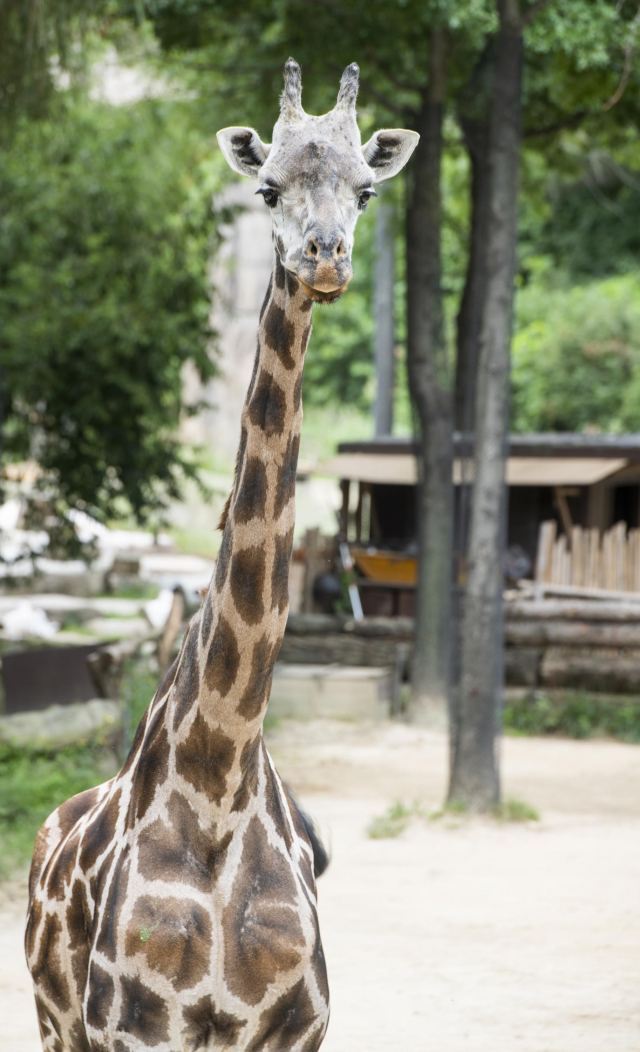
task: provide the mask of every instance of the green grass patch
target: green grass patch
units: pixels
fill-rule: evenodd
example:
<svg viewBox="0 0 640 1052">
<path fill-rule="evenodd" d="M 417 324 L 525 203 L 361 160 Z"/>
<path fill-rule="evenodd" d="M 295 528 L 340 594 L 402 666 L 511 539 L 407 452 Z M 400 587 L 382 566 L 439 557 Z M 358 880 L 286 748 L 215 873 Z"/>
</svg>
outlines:
<svg viewBox="0 0 640 1052">
<path fill-rule="evenodd" d="M 20 751 L 0 753 L 0 878 L 5 879 L 17 869 L 29 862 L 37 832 L 49 814 L 68 798 L 100 783 L 115 773 L 117 763 L 114 753 L 93 742 L 88 746 L 65 749 L 54 755 L 35 755 Z"/>
<path fill-rule="evenodd" d="M 636 696 L 621 696 L 601 695 L 584 692 L 559 692 L 532 692 L 516 699 L 507 695 L 503 715 L 505 732 L 513 734 L 542 736 L 555 734 L 577 739 L 604 736 L 632 743 L 640 743 L 640 698 Z"/>
<path fill-rule="evenodd" d="M 448 816 L 458 817 L 467 814 L 468 810 L 467 806 L 462 800 L 454 800 L 446 802 L 442 807 L 429 813 L 428 818 L 431 822 L 437 821 Z"/>
<path fill-rule="evenodd" d="M 65 800 L 112 777 L 120 767 L 121 758 L 99 741 L 91 741 L 53 754 L 34 754 L 27 751 L 0 749 L 0 879 L 7 879 L 18 869 L 29 863 L 36 835 L 43 822 Z M 127 700 L 130 716 L 129 742 L 158 686 L 158 674 L 148 659 L 127 663 L 121 691 Z"/>
<path fill-rule="evenodd" d="M 515 799 L 506 799 L 493 808 L 492 812 L 493 816 L 500 821 L 507 822 L 517 822 L 540 821 L 540 815 L 538 811 L 526 802 Z"/>
<path fill-rule="evenodd" d="M 407 806 L 401 801 L 396 801 L 381 815 L 374 817 L 367 828 L 367 836 L 372 839 L 396 838 L 403 833 L 412 817 L 416 815 L 422 816 L 422 812 L 418 804 Z"/>
</svg>

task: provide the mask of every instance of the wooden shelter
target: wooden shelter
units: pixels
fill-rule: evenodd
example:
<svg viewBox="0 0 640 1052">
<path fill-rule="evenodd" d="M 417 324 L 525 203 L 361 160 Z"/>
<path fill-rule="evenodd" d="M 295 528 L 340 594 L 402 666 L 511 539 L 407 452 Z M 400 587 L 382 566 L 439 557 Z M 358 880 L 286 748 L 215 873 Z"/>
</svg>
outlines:
<svg viewBox="0 0 640 1052">
<path fill-rule="evenodd" d="M 539 539 L 544 536 L 546 545 L 559 542 L 561 551 L 553 564 L 563 583 L 571 584 L 573 573 L 581 575 L 579 583 L 588 583 L 585 574 L 591 573 L 608 582 L 612 575 L 606 566 L 607 534 L 615 524 L 624 523 L 630 532 L 640 529 L 640 435 L 514 434 L 510 436 L 507 478 L 509 491 L 507 549 L 530 567 L 522 576 L 532 576 L 539 556 Z M 341 443 L 335 456 L 318 467 L 319 473 L 339 478 L 343 496 L 341 528 L 350 541 L 355 561 L 363 576 L 362 585 L 364 612 L 391 614 L 412 614 L 417 551 L 416 530 L 418 465 L 412 440 L 386 437 L 363 441 Z M 473 468 L 470 445 L 462 434 L 455 435 L 454 480 L 457 506 L 460 500 L 461 482 L 472 480 Z M 636 575 L 640 586 L 640 542 L 633 533 L 629 548 L 638 547 L 638 571 L 625 569 L 628 590 L 633 590 Z M 597 543 L 606 551 L 596 572 L 593 554 L 590 565 L 585 555 L 587 531 L 592 553 Z M 572 541 L 582 549 L 573 569 L 562 552 L 571 553 Z M 550 580 L 551 555 L 545 552 L 544 579 Z"/>
</svg>

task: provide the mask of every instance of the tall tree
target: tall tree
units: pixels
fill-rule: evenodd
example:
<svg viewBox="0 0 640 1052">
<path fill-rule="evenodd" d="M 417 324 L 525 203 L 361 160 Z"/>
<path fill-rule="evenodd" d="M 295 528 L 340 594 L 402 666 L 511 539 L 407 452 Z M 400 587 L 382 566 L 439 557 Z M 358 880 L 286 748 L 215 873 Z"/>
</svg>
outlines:
<svg viewBox="0 0 640 1052">
<path fill-rule="evenodd" d="M 509 364 L 516 257 L 518 187 L 521 137 L 521 112 L 524 23 L 518 0 L 498 0 L 500 26 L 496 42 L 496 55 L 489 127 L 490 182 L 490 215 L 487 227 L 487 273 L 481 326 L 478 382 L 475 410 L 475 437 L 474 480 L 468 555 L 468 579 L 463 618 L 460 691 L 454 741 L 449 796 L 477 810 L 487 810 L 500 799 L 499 768 L 495 745 L 499 727 L 496 702 L 502 679 L 502 613 L 505 486 L 508 427 Z"/>
<path fill-rule="evenodd" d="M 520 0 L 497 0 L 499 32 L 488 44 L 459 99 L 459 118 L 470 159 L 472 216 L 467 278 L 458 316 L 458 367 L 456 391 L 457 425 L 474 437 L 473 486 L 463 488 L 458 527 L 459 544 L 466 557 L 466 589 L 455 644 L 458 648 L 455 686 L 452 695 L 452 759 L 449 796 L 475 809 L 487 810 L 499 799 L 500 787 L 496 742 L 500 727 L 500 710 L 503 674 L 503 582 L 502 561 L 506 532 L 506 498 L 505 475 L 509 426 L 510 350 L 517 255 L 518 189 L 522 139 L 522 104 L 524 64 L 524 32 L 551 0 L 538 0 L 528 5 Z M 533 67 L 528 102 L 530 118 L 543 123 L 531 134 L 547 136 L 573 125 L 587 113 L 584 100 L 577 109 L 575 84 L 594 68 L 597 82 L 609 48 L 619 40 L 620 28 L 609 0 L 588 5 L 572 0 L 559 16 L 554 10 L 533 41 L 533 51 L 537 58 L 554 48 L 563 53 L 562 71 L 555 80 Z M 471 488 L 471 512 L 467 537 L 464 502 Z M 489 97 L 488 113 L 482 102 Z"/>
<path fill-rule="evenodd" d="M 211 209 L 211 194 L 222 185 L 210 162 L 208 141 L 190 127 L 186 109 L 153 102 L 125 108 L 66 102 L 56 107 L 55 117 L 20 123 L 8 148 L 0 148 L 0 318 L 0 358 L 4 367 L 4 460 L 34 458 L 39 462 L 47 514 L 54 505 L 63 528 L 67 507 L 85 507 L 100 517 L 134 514 L 140 522 L 161 513 L 168 497 L 179 495 L 182 478 L 197 476 L 195 458 L 183 448 L 178 431 L 183 412 L 181 370 L 187 360 L 207 379 L 215 370 L 210 355 L 210 256 L 216 245 L 216 222 L 225 218 Z"/>
<path fill-rule="evenodd" d="M 419 559 L 412 695 L 415 716 L 435 707 L 443 708 L 447 696 L 448 666 L 449 606 L 451 571 L 452 504 L 452 406 L 450 376 L 444 328 L 442 293 L 441 232 L 441 194 L 442 133 L 446 81 L 446 35 L 442 28 L 433 28 L 430 41 L 429 78 L 421 97 L 422 104 L 415 123 L 421 137 L 412 165 L 406 219 L 407 289 L 407 358 L 410 393 L 419 425 L 419 474 L 418 499 Z"/>
</svg>

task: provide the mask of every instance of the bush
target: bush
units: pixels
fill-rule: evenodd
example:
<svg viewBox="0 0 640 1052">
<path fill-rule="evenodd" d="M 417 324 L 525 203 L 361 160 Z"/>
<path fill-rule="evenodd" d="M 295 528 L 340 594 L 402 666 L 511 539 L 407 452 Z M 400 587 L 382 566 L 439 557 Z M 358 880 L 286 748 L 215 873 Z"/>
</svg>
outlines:
<svg viewBox="0 0 640 1052">
<path fill-rule="evenodd" d="M 640 698 L 599 696 L 582 692 L 560 692 L 552 694 L 535 692 L 520 699 L 507 699 L 503 712 L 504 727 L 507 732 L 525 735 L 544 735 L 557 734 L 572 738 L 583 739 L 595 736 L 607 736 L 631 743 L 640 743 Z"/>
</svg>

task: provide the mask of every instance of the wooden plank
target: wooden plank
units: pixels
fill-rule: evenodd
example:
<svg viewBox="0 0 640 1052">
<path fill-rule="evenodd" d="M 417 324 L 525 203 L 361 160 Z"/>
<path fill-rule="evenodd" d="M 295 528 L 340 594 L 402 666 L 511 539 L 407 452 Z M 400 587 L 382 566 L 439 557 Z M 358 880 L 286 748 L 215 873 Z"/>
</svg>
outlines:
<svg viewBox="0 0 640 1052">
<path fill-rule="evenodd" d="M 507 622 L 522 620 L 526 621 L 559 619 L 569 621 L 578 620 L 589 621 L 632 622 L 640 622 L 640 602 L 603 600 L 563 598 L 533 599 L 508 599 L 505 605 L 505 615 Z"/>
<path fill-rule="evenodd" d="M 545 595 L 552 596 L 590 599 L 599 600 L 616 600 L 640 603 L 640 592 L 628 592 L 609 589 L 560 585 L 561 584 L 535 583 L 531 582 L 531 587 L 540 599 Z"/>
<path fill-rule="evenodd" d="M 556 688 L 577 687 L 582 689 L 615 693 L 637 693 L 640 689 L 640 662 L 635 658 L 622 658 L 617 654 L 592 656 L 588 651 L 576 649 L 571 655 L 564 651 L 550 648 L 543 657 L 540 669 L 540 677 L 543 685 Z"/>
<path fill-rule="evenodd" d="M 533 647 L 558 646 L 578 646 L 595 648 L 640 647 L 640 623 L 619 623 L 553 620 L 548 621 L 538 620 L 527 621 L 521 620 L 508 621 L 505 626 L 505 641 L 510 645 Z"/>
</svg>

